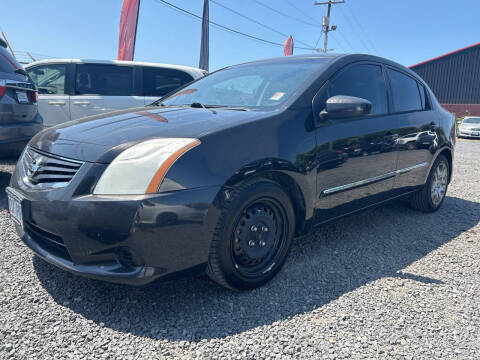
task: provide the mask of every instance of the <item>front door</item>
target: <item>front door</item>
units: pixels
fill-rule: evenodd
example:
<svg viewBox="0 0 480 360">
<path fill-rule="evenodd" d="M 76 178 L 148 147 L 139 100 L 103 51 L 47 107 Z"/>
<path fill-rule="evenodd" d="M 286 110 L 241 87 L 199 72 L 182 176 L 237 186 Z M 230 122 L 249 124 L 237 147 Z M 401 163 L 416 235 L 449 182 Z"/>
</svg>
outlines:
<svg viewBox="0 0 480 360">
<path fill-rule="evenodd" d="M 319 126 L 316 130 L 317 146 L 316 152 L 317 172 L 317 191 L 316 214 L 317 220 L 321 222 L 362 208 L 384 200 L 390 196 L 394 181 L 397 155 L 395 148 L 395 141 L 397 137 L 397 119 L 389 113 L 387 92 L 383 70 L 381 65 L 369 63 L 357 63 L 339 71 L 325 84 L 314 100 L 314 110 L 316 114 L 323 110 L 327 99 L 336 95 L 345 95 L 363 98 L 372 102 L 372 114 L 362 117 L 320 121 Z"/>
<path fill-rule="evenodd" d="M 41 65 L 28 68 L 27 72 L 37 86 L 39 95 L 38 102 L 39 113 L 43 118 L 45 126 L 53 126 L 70 120 L 70 98 L 65 89 L 65 83 L 67 68 L 67 64 L 50 64 L 48 65 Z"/>
<path fill-rule="evenodd" d="M 133 66 L 126 66 L 110 64 L 85 63 L 76 65 L 74 92 L 70 99 L 70 111 L 72 120 L 87 116 L 105 113 L 121 109 L 139 107 L 144 105 L 144 100 L 143 96 L 134 96 Z"/>
</svg>

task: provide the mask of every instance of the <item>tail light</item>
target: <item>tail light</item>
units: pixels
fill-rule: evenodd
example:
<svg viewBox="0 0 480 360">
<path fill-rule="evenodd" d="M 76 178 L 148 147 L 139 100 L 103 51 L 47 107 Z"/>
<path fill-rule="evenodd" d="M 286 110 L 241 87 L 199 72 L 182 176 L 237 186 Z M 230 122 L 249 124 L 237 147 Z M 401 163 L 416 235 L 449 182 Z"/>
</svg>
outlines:
<svg viewBox="0 0 480 360">
<path fill-rule="evenodd" d="M 0 80 L 0 99 L 2 98 L 5 92 L 6 88 L 6 84 L 5 80 Z"/>
<path fill-rule="evenodd" d="M 29 91 L 30 99 L 33 103 L 36 103 L 38 100 L 38 95 L 37 91 Z"/>
</svg>

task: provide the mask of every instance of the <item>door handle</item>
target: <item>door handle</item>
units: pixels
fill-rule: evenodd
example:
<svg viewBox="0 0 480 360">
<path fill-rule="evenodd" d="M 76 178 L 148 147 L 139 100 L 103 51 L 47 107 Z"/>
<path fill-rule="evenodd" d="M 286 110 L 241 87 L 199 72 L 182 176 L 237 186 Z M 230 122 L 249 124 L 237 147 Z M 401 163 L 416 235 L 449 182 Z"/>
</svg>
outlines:
<svg viewBox="0 0 480 360">
<path fill-rule="evenodd" d="M 64 101 L 48 101 L 49 106 L 50 105 L 57 106 L 61 106 L 66 104 L 66 102 Z"/>
<path fill-rule="evenodd" d="M 90 104 L 90 102 L 88 101 L 74 101 L 73 104 L 79 106 L 86 106 Z"/>
</svg>

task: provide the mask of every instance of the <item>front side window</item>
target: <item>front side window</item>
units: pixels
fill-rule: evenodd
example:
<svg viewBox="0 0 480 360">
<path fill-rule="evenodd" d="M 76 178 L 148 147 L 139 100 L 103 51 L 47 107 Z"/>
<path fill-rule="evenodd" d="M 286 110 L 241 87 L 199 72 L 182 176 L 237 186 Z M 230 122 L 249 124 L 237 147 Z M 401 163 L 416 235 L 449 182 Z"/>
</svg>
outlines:
<svg viewBox="0 0 480 360">
<path fill-rule="evenodd" d="M 306 82 L 315 78 L 315 74 L 327 63 L 328 59 L 313 59 L 304 61 L 277 63 L 251 63 L 232 67 L 211 74 L 197 81 L 171 96 L 162 103 L 166 105 L 189 105 L 196 102 L 206 105 L 217 106 L 235 106 L 253 108 L 276 107 L 282 104 L 296 93 Z"/>
<path fill-rule="evenodd" d="M 388 112 L 387 93 L 381 66 L 377 65 L 363 64 L 357 64 L 349 67 L 344 71 L 333 77 L 328 83 L 325 93 L 321 98 L 322 104 L 319 105 L 322 111 L 325 107 L 325 103 L 328 98 L 338 95 L 352 96 L 366 99 L 372 103 L 372 115 L 386 114 Z"/>
<path fill-rule="evenodd" d="M 65 83 L 66 65 L 62 64 L 53 64 L 51 65 L 46 65 L 38 66 L 31 68 L 27 69 L 28 74 L 35 84 L 37 85 L 39 94 L 45 94 L 56 95 L 65 94 Z"/>
<path fill-rule="evenodd" d="M 422 102 L 417 81 L 406 75 L 398 71 L 389 68 L 387 71 L 390 81 L 393 99 L 394 112 L 418 111 L 423 109 Z"/>
<path fill-rule="evenodd" d="M 163 96 L 193 80 L 192 76 L 180 70 L 163 68 L 148 67 L 144 67 L 143 72 L 144 96 L 154 96 L 159 97 Z"/>
<path fill-rule="evenodd" d="M 133 96 L 133 68 L 128 66 L 121 66 L 98 64 L 79 64 L 77 67 L 75 79 L 75 95 L 93 95 L 116 96 Z"/>
</svg>

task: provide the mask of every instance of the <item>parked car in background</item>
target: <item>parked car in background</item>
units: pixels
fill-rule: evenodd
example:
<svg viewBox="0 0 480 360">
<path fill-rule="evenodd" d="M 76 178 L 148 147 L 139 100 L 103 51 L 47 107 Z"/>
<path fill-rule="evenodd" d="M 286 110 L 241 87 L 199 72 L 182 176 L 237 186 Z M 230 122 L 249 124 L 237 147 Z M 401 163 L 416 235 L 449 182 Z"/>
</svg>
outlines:
<svg viewBox="0 0 480 360">
<path fill-rule="evenodd" d="M 8 51 L 7 46 L 4 41 L 0 39 L 0 156 L 18 155 L 22 150 L 28 141 L 38 132 L 43 129 L 43 122 L 41 117 L 38 112 L 36 87 L 22 67 Z"/>
<path fill-rule="evenodd" d="M 183 66 L 142 62 L 64 59 L 48 59 L 28 64 L 25 69 L 36 84 L 39 92 L 39 110 L 43 117 L 46 127 L 87 116 L 110 112 L 115 110 L 142 106 L 147 105 L 174 90 L 206 74 L 204 70 Z"/>
<path fill-rule="evenodd" d="M 461 137 L 480 138 L 480 117 L 475 117 L 469 116 L 464 118 L 462 122 L 459 126 L 459 137 Z"/>
<path fill-rule="evenodd" d="M 412 71 L 392 61 L 368 55 L 308 55 L 271 59 L 233 66 L 217 71 L 146 107 L 77 120 L 45 130 L 32 139 L 18 164 L 7 189 L 10 211 L 20 237 L 40 257 L 61 268 L 82 275 L 121 283 L 144 284 L 162 277 L 204 271 L 219 284 L 235 290 L 251 289 L 262 285 L 275 276 L 283 265 L 294 237 L 328 221 L 401 197 L 409 198 L 414 209 L 433 213 L 442 205 L 452 173 L 455 138 L 455 118 L 441 107 L 424 81 Z M 411 147 L 400 146 L 395 140 L 404 136 L 414 139 Z M 426 132 L 428 136 L 413 136 Z"/>
</svg>

